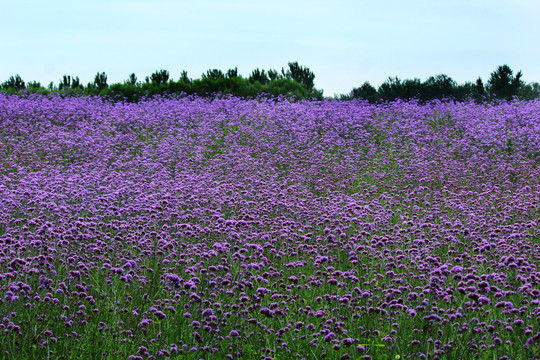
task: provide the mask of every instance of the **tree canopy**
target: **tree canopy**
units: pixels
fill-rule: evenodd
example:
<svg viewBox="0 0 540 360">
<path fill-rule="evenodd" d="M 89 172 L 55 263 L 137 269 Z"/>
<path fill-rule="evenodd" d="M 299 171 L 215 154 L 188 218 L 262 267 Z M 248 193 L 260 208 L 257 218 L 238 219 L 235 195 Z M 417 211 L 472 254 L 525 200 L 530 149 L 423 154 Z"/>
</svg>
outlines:
<svg viewBox="0 0 540 360">
<path fill-rule="evenodd" d="M 265 70 L 255 69 L 248 78 L 243 78 L 239 73 L 237 67 L 229 69 L 225 72 L 220 69 L 210 69 L 194 80 L 188 77 L 187 71 L 182 70 L 178 79 L 173 79 L 168 70 L 161 69 L 144 78 L 144 82 L 139 82 L 135 73 L 131 73 L 123 83 L 108 84 L 106 72 L 97 72 L 93 81 L 83 86 L 78 77 L 65 74 L 57 85 L 51 82 L 47 87 L 42 87 L 40 83 L 32 82 L 27 86 L 19 75 L 12 76 L 0 86 L 1 91 L 15 93 L 27 92 L 32 93 L 41 93 L 60 92 L 66 95 L 77 94 L 107 96 L 114 99 L 133 102 L 147 96 L 167 94 L 196 94 L 200 96 L 216 96 L 230 94 L 243 97 L 272 96 L 284 95 L 298 99 L 322 99 L 322 91 L 315 88 L 314 83 L 315 75 L 310 69 L 295 62 L 290 62 L 286 71 L 284 68 L 281 73 L 274 69 Z"/>
<path fill-rule="evenodd" d="M 343 95 L 341 99 L 354 98 L 361 98 L 373 102 L 394 100 L 399 98 L 404 100 L 416 98 L 421 101 L 427 101 L 437 99 L 450 99 L 460 101 L 471 99 L 478 101 L 509 100 L 515 97 L 522 99 L 534 99 L 540 96 L 540 87 L 539 83 L 524 84 L 521 71 L 514 76 L 511 68 L 507 65 L 502 65 L 496 69 L 485 84 L 480 77 L 474 82 L 467 82 L 463 84 L 459 84 L 450 77 L 444 74 L 431 76 L 424 81 L 417 79 L 407 79 L 403 80 L 397 77 L 389 77 L 376 89 L 366 82 L 358 88 L 354 88 L 349 95 Z"/>
<path fill-rule="evenodd" d="M 160 69 L 145 77 L 143 82 L 139 81 L 135 73 L 131 73 L 123 83 L 108 84 L 106 72 L 97 72 L 93 81 L 84 86 L 78 76 L 64 75 L 56 85 L 52 82 L 45 87 L 35 81 L 25 82 L 19 74 L 12 76 L 0 85 L 0 91 L 11 93 L 41 93 L 60 92 L 66 95 L 77 94 L 106 96 L 116 100 L 135 102 L 144 97 L 167 94 L 179 94 L 205 96 L 216 96 L 229 94 L 242 97 L 275 96 L 284 95 L 297 99 L 323 99 L 323 91 L 315 88 L 315 75 L 309 68 L 294 61 L 280 71 L 273 69 L 253 69 L 246 79 L 240 75 L 236 66 L 225 71 L 218 69 L 209 69 L 197 79 L 190 78 L 185 70 L 180 71 L 179 76 L 175 81 L 168 70 Z M 521 70 L 515 74 L 508 65 L 500 65 L 491 75 L 485 84 L 480 77 L 474 82 L 459 84 L 450 77 L 444 74 L 429 76 L 424 82 L 417 78 L 411 79 L 401 79 L 397 77 L 389 77 L 377 88 L 366 82 L 345 95 L 340 95 L 340 100 L 360 98 L 373 103 L 383 101 L 391 101 L 399 98 L 404 100 L 416 98 L 421 101 L 428 101 L 436 99 L 451 99 L 459 101 L 473 99 L 477 101 L 510 100 L 515 97 L 522 99 L 533 99 L 540 96 L 540 83 L 524 84 Z"/>
</svg>

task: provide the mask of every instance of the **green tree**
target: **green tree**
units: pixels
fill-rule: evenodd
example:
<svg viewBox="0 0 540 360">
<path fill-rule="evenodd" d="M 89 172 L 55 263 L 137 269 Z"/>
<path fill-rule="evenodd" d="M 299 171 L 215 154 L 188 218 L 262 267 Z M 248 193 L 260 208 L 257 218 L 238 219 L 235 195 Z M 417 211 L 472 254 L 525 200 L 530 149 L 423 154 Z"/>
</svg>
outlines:
<svg viewBox="0 0 540 360">
<path fill-rule="evenodd" d="M 278 72 L 278 71 L 274 69 L 270 69 L 269 71 L 268 69 L 268 77 L 270 81 L 271 82 L 282 78 L 282 77 Z"/>
<path fill-rule="evenodd" d="M 72 78 L 70 75 L 63 75 L 63 77 L 60 81 L 58 88 L 60 90 L 75 90 L 82 89 L 83 87 L 78 76 Z"/>
<path fill-rule="evenodd" d="M 2 88 L 7 90 L 10 89 L 17 90 L 21 90 L 26 88 L 25 83 L 22 79 L 19 74 L 14 75 L 16 76 L 10 76 L 10 78 L 2 84 Z"/>
<path fill-rule="evenodd" d="M 260 70 L 259 68 L 255 68 L 257 69 L 254 69 L 249 77 L 250 84 L 251 83 L 253 83 L 258 82 L 263 85 L 266 85 L 270 80 L 266 73 L 264 69 Z"/>
<path fill-rule="evenodd" d="M 125 84 L 136 85 L 137 83 L 137 78 L 135 74 L 136 73 L 131 73 L 128 77 L 128 79 L 124 82 Z"/>
<path fill-rule="evenodd" d="M 31 81 L 27 83 L 27 88 L 29 89 L 33 89 L 37 90 L 42 89 L 41 83 L 37 81 Z"/>
<path fill-rule="evenodd" d="M 536 82 L 532 82 L 523 86 L 518 92 L 517 96 L 521 99 L 530 100 L 540 97 L 540 83 Z"/>
<path fill-rule="evenodd" d="M 276 96 L 281 95 L 286 95 L 289 97 L 295 96 L 298 99 L 302 99 L 310 97 L 310 93 L 303 84 L 300 83 L 291 79 L 283 78 L 279 78 L 269 83 L 263 88 L 266 93 Z"/>
<path fill-rule="evenodd" d="M 423 84 L 420 79 L 416 78 L 412 79 L 407 79 L 402 82 L 402 91 L 403 93 L 400 97 L 403 99 L 408 99 L 417 98 L 422 99 L 424 93 L 425 93 Z"/>
<path fill-rule="evenodd" d="M 69 75 L 63 75 L 62 79 L 60 81 L 58 86 L 59 90 L 66 90 L 71 88 L 71 76 Z"/>
<path fill-rule="evenodd" d="M 515 96 L 516 96 L 520 88 L 524 86 L 524 82 L 521 80 L 522 74 L 520 70 L 514 77 L 512 69 L 506 64 L 498 67 L 495 71 L 491 73 L 491 77 L 488 81 L 488 88 L 490 95 L 500 98 L 510 100 Z"/>
<path fill-rule="evenodd" d="M 406 79 L 402 81 L 399 77 L 390 77 L 378 87 L 378 92 L 380 99 L 391 101 L 397 99 L 401 99 L 405 100 L 413 98 L 422 98 L 424 92 L 424 88 L 422 83 L 418 78 L 412 79 Z"/>
<path fill-rule="evenodd" d="M 169 72 L 166 70 L 164 70 L 162 69 L 151 74 L 151 82 L 158 85 L 167 83 L 167 82 L 169 79 Z"/>
<path fill-rule="evenodd" d="M 227 70 L 226 76 L 228 79 L 235 78 L 239 76 L 237 67 L 236 67 L 232 69 Z"/>
<path fill-rule="evenodd" d="M 93 86 L 99 90 L 100 91 L 107 88 L 108 87 L 107 80 L 107 76 L 105 73 L 105 72 L 100 73 L 98 72 L 95 76 L 93 84 Z"/>
<path fill-rule="evenodd" d="M 72 83 L 72 88 L 77 89 L 77 88 L 81 88 L 82 90 L 83 86 L 80 82 L 80 80 L 78 76 L 77 76 L 73 78 Z"/>
<path fill-rule="evenodd" d="M 351 91 L 350 97 L 355 98 L 359 98 L 367 100 L 371 103 L 377 102 L 378 98 L 378 94 L 376 88 L 372 86 L 369 82 L 365 81 L 363 85 L 358 88 L 353 88 L 352 93 Z"/>
<path fill-rule="evenodd" d="M 291 79 L 299 83 L 304 85 L 307 89 L 309 91 L 313 90 L 314 86 L 314 82 L 315 76 L 311 70 L 306 67 L 301 66 L 296 62 L 288 62 L 288 70 L 286 71 L 282 67 L 282 75 L 284 78 Z"/>
<path fill-rule="evenodd" d="M 389 77 L 378 87 L 378 93 L 381 99 L 386 100 L 394 100 L 398 98 L 404 98 L 405 93 L 403 87 L 400 77 Z"/>
<path fill-rule="evenodd" d="M 202 80 L 207 79 L 215 80 L 217 79 L 221 79 L 225 78 L 225 76 L 221 70 L 217 69 L 210 69 L 206 71 L 206 75 L 204 72 L 201 77 Z"/>
<path fill-rule="evenodd" d="M 114 95 L 117 100 L 129 102 L 135 102 L 139 101 L 143 94 L 142 89 L 137 84 L 133 84 L 126 81 L 123 83 L 118 83 L 112 84 L 105 90 L 100 94 L 104 93 L 109 96 Z"/>
<path fill-rule="evenodd" d="M 473 91 L 473 98 L 474 98 L 478 101 L 482 101 L 486 95 L 486 92 L 483 81 L 482 81 L 481 77 L 478 77 L 475 83 Z"/>
<path fill-rule="evenodd" d="M 441 75 L 432 76 L 427 79 L 423 84 L 424 88 L 422 94 L 422 98 L 425 100 L 440 99 L 450 97 L 454 97 L 456 94 L 456 89 L 458 85 L 452 78 L 444 74 L 439 74 Z"/>
<path fill-rule="evenodd" d="M 182 70 L 180 78 L 180 82 L 181 81 L 187 84 L 191 84 L 192 83 L 192 79 L 188 77 L 188 75 L 187 71 L 183 70 Z"/>
</svg>

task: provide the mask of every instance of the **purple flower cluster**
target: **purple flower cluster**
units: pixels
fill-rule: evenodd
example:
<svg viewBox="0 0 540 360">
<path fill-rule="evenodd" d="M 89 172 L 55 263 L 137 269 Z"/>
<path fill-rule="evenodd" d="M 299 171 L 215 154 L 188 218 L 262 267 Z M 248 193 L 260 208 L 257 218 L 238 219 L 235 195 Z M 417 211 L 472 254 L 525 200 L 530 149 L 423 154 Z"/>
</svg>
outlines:
<svg viewBox="0 0 540 360">
<path fill-rule="evenodd" d="M 149 359 L 154 358 L 330 358 L 535 358 L 540 348 L 540 101 L 496 104 L 395 102 L 377 105 L 351 101 L 294 102 L 264 99 L 152 98 L 136 104 L 106 102 L 98 97 L 0 96 L 0 343 L 1 357 L 61 358 L 66 348 L 77 357 Z"/>
</svg>

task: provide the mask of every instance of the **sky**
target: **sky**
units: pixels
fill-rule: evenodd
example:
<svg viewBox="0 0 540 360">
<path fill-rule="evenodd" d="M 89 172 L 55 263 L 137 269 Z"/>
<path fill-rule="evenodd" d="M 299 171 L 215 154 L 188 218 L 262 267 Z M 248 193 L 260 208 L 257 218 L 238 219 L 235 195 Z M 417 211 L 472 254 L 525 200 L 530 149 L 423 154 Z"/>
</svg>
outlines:
<svg viewBox="0 0 540 360">
<path fill-rule="evenodd" d="M 507 64 L 516 72 L 522 70 L 524 82 L 540 81 L 540 1 L 536 0 L 286 0 L 259 1 L 255 0 L 191 0 L 187 1 L 97 0 L 0 0 L 0 82 L 4 82 L 12 75 L 18 74 L 26 81 L 36 80 L 45 85 L 52 81 L 57 84 L 64 74 L 78 76 L 84 84 L 93 81 L 96 72 L 106 72 L 109 83 L 122 82 L 133 72 L 141 81 L 156 70 L 167 69 L 172 79 L 178 79 L 182 70 L 186 70 L 190 78 L 199 78 L 206 70 L 216 68 L 225 71 L 236 66 L 241 76 L 248 77 L 253 69 L 280 69 L 295 60 L 315 73 L 315 87 L 324 90 L 324 95 L 344 94 L 368 81 L 376 87 L 390 77 L 427 79 L 431 75 L 446 74 L 459 83 L 473 82 L 480 76 L 485 82 L 499 65 Z"/>
</svg>

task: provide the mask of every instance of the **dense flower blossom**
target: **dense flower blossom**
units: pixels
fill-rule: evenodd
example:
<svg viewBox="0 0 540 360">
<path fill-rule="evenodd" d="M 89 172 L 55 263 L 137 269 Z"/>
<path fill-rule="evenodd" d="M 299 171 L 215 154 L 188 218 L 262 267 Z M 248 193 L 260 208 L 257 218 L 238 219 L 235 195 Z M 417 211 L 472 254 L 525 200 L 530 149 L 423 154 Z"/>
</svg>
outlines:
<svg viewBox="0 0 540 360">
<path fill-rule="evenodd" d="M 115 358 L 333 358 L 443 358 L 457 354 L 472 358 L 536 357 L 540 342 L 539 224 L 540 210 L 540 101 L 492 104 L 399 101 L 375 105 L 360 101 L 293 102 L 282 99 L 158 97 L 131 104 L 88 97 L 0 96 L 0 333 L 4 357 L 61 358 L 68 347 L 74 357 Z"/>
</svg>

